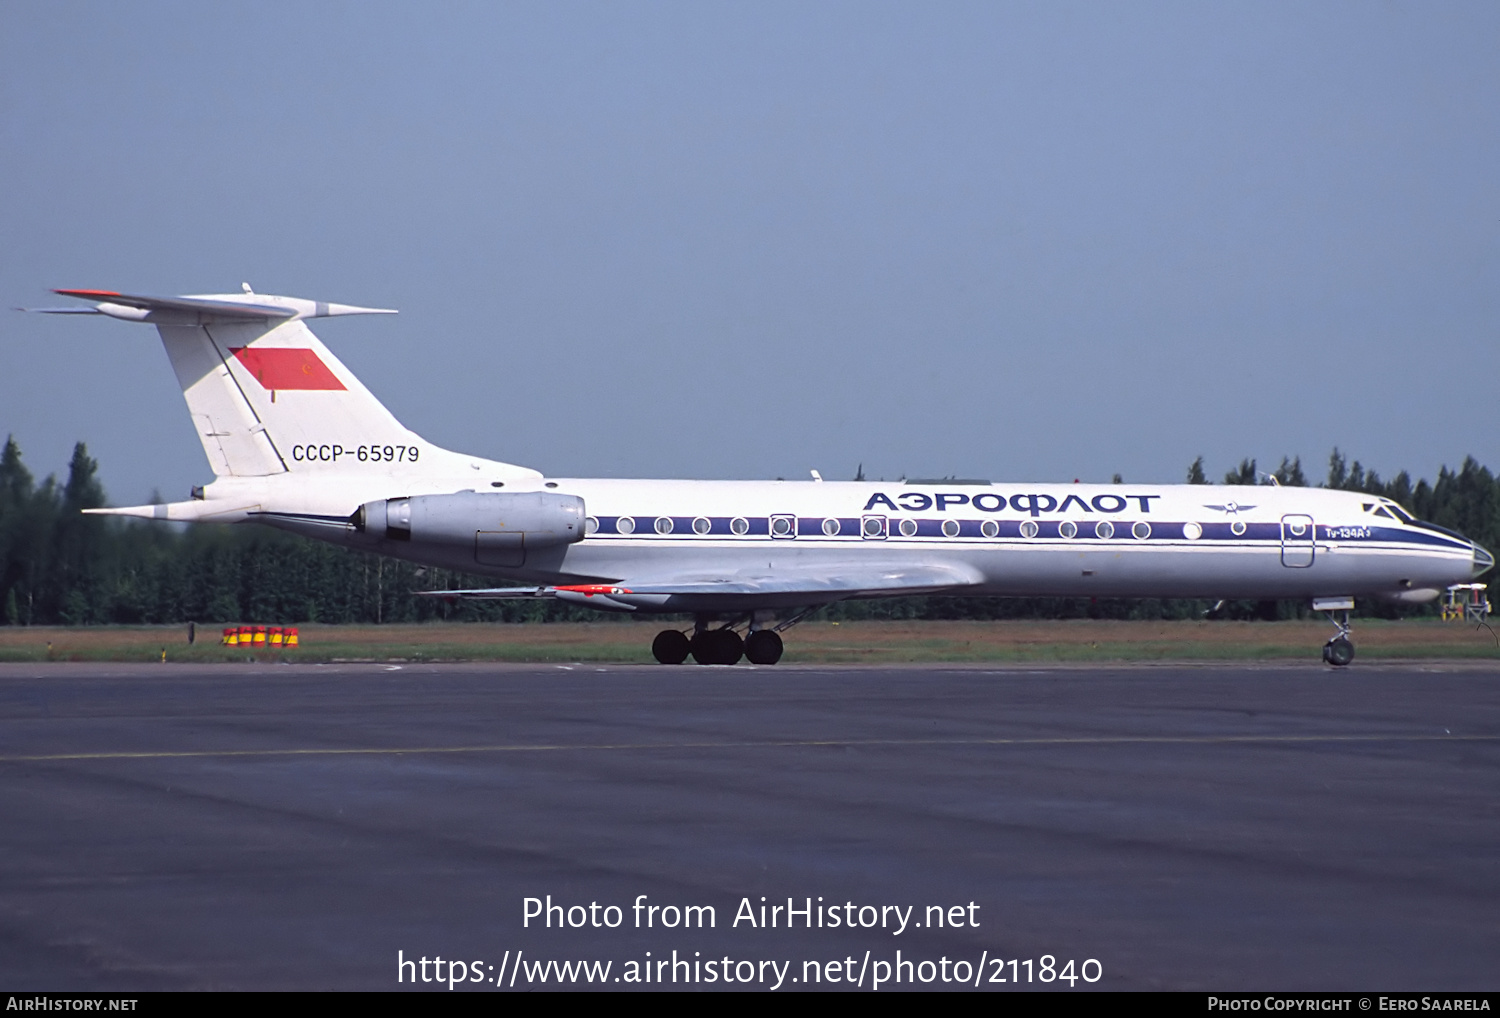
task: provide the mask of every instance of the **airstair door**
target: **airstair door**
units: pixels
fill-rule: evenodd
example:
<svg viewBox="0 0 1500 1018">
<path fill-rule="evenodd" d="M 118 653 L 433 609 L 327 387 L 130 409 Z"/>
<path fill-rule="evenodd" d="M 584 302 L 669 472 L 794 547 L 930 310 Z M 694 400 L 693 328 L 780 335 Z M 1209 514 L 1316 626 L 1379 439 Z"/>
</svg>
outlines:
<svg viewBox="0 0 1500 1018">
<path fill-rule="evenodd" d="M 1281 553 L 1283 565 L 1292 568 L 1306 568 L 1313 565 L 1315 554 L 1315 526 L 1312 517 L 1299 514 L 1283 515 L 1281 525 Z"/>
</svg>

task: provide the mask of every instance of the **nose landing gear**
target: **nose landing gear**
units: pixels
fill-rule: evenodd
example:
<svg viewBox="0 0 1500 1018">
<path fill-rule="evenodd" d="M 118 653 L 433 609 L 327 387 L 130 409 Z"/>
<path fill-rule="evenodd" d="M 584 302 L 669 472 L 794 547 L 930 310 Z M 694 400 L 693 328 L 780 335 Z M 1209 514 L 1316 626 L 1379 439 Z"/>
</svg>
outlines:
<svg viewBox="0 0 1500 1018">
<path fill-rule="evenodd" d="M 1338 630 L 1337 634 L 1325 644 L 1322 653 L 1323 659 L 1326 663 L 1339 667 L 1344 667 L 1351 663 L 1355 655 L 1355 648 L 1350 636 L 1349 612 L 1354 608 L 1353 597 L 1313 599 L 1313 610 L 1323 611 Z"/>
<path fill-rule="evenodd" d="M 1325 662 L 1339 667 L 1346 666 L 1353 660 L 1355 652 L 1354 645 L 1349 639 L 1342 637 L 1336 637 L 1325 644 L 1323 651 L 1323 658 Z"/>
</svg>

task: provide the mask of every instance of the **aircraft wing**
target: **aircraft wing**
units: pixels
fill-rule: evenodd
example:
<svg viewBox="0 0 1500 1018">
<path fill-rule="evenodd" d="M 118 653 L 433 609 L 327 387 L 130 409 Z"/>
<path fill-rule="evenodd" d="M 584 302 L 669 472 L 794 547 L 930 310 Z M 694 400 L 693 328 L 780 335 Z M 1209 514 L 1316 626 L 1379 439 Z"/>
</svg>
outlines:
<svg viewBox="0 0 1500 1018">
<path fill-rule="evenodd" d="M 961 563 L 889 564 L 851 562 L 845 565 L 737 571 L 720 574 L 693 573 L 676 576 L 646 576 L 609 583 L 529 587 L 516 587 L 418 592 L 425 596 L 479 600 L 540 597 L 569 601 L 604 610 L 633 611 L 644 607 L 659 610 L 745 610 L 761 607 L 807 606 L 847 599 L 927 593 L 960 592 L 981 582 L 979 572 Z"/>
</svg>

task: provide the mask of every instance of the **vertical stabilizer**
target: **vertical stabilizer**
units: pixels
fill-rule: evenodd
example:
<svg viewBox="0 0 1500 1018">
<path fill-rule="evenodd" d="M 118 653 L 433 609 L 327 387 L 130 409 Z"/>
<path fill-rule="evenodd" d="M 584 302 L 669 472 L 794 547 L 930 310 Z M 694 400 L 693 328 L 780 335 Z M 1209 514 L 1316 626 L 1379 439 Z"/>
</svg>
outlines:
<svg viewBox="0 0 1500 1018">
<path fill-rule="evenodd" d="M 161 324 L 158 328 L 213 469 L 219 476 L 257 476 L 301 470 L 372 468 L 385 462 L 385 446 L 401 459 L 421 455 L 425 442 L 404 427 L 299 319 L 279 322 L 224 321 L 192 326 Z"/>
<path fill-rule="evenodd" d="M 56 292 L 98 301 L 92 311 L 125 320 L 156 324 L 213 472 L 220 477 L 262 477 L 290 473 L 388 473 L 403 464 L 448 465 L 473 460 L 431 445 L 403 426 L 307 327 L 303 319 L 388 311 L 252 293 L 164 298 L 120 294 L 109 291 L 62 290 Z M 505 476 L 535 477 L 535 470 L 485 460 L 485 470 Z"/>
</svg>

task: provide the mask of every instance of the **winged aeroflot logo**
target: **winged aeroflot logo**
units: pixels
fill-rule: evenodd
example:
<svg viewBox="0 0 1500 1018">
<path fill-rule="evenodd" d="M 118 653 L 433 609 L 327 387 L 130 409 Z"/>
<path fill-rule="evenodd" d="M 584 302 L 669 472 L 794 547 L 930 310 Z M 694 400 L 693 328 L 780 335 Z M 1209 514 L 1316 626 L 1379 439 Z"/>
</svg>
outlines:
<svg viewBox="0 0 1500 1018">
<path fill-rule="evenodd" d="M 1232 501 L 1222 505 L 1205 505 L 1206 508 L 1224 512 L 1231 515 L 1235 515 L 1240 512 L 1253 510 L 1257 506 L 1251 505 L 1243 505 Z"/>
</svg>

